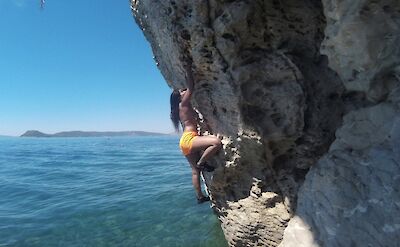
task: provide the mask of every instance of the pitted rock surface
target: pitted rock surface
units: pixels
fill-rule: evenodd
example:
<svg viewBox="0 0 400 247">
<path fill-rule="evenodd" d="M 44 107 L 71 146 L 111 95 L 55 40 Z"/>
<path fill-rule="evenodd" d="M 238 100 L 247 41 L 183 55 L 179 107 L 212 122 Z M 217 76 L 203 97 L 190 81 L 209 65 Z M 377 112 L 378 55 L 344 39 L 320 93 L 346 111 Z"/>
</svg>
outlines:
<svg viewBox="0 0 400 247">
<path fill-rule="evenodd" d="M 344 99 L 347 103 L 347 113 L 343 118 L 343 125 L 336 131 L 336 138 L 329 150 L 310 170 L 298 195 L 298 202 L 295 219 L 291 221 L 285 232 L 284 239 L 280 246 L 289 247 L 295 242 L 300 246 L 356 246 L 399 246 L 400 240 L 400 113 L 399 105 L 400 95 L 400 52 L 398 45 L 400 41 L 400 1 L 374 1 L 370 0 L 350 1 L 324 0 L 324 10 L 327 17 L 327 26 L 321 52 L 328 56 L 330 67 L 337 71 L 342 79 L 349 97 Z"/>
<path fill-rule="evenodd" d="M 228 243 L 232 246 L 368 246 L 369 241 L 375 246 L 389 246 L 400 239 L 399 200 L 399 102 L 400 97 L 399 82 L 399 4 L 397 0 L 370 1 L 308 0 L 235 0 L 165 0 L 161 1 L 131 0 L 131 8 L 136 21 L 152 46 L 155 61 L 171 89 L 185 87 L 184 59 L 193 59 L 195 78 L 194 105 L 204 119 L 201 132 L 218 135 L 223 141 L 223 150 L 212 162 L 219 167 L 207 181 L 213 204 Z"/>
</svg>

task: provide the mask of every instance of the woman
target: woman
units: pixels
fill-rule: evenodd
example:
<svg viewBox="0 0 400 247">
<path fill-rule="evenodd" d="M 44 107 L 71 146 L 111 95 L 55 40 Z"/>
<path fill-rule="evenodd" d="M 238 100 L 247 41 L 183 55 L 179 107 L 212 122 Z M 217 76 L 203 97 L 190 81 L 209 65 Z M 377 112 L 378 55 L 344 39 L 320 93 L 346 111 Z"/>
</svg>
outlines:
<svg viewBox="0 0 400 247">
<path fill-rule="evenodd" d="M 188 88 L 183 90 L 174 90 L 171 95 L 170 101 L 171 105 L 171 119 L 176 130 L 179 131 L 179 122 L 184 130 L 180 142 L 180 148 L 192 167 L 192 182 L 197 195 L 198 204 L 210 200 L 209 197 L 203 195 L 200 183 L 200 171 L 209 169 L 211 168 L 205 162 L 221 148 L 221 141 L 216 136 L 199 136 L 197 132 L 197 114 L 194 110 L 190 102 L 194 87 L 194 83 L 192 71 L 191 61 L 188 61 L 185 67 L 187 75 Z M 204 151 L 201 156 L 199 155 L 201 151 Z"/>
</svg>

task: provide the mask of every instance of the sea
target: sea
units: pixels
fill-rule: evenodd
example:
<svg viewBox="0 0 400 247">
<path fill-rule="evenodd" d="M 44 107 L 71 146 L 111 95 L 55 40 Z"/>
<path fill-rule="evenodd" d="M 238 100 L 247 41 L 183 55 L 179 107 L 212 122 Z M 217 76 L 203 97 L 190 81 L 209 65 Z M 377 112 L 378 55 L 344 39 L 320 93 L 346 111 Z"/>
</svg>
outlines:
<svg viewBox="0 0 400 247">
<path fill-rule="evenodd" d="M 178 147 L 179 136 L 150 136 L 146 137 L 129 137 L 51 138 L 0 137 L 0 246 L 52 247 L 57 246 L 95 246 L 186 247 L 226 247 L 227 245 L 217 218 L 211 209 L 209 203 L 197 204 L 191 181 L 191 172 L 190 167 Z"/>
</svg>

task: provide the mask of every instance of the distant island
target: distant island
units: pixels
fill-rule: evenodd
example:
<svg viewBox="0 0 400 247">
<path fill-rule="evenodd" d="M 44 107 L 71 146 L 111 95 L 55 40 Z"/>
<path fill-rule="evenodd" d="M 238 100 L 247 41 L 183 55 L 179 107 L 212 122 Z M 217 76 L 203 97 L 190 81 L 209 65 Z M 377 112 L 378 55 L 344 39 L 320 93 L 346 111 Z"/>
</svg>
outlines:
<svg viewBox="0 0 400 247">
<path fill-rule="evenodd" d="M 129 136 L 145 136 L 164 135 L 168 135 L 166 134 L 153 132 L 137 131 L 107 131 L 103 132 L 91 131 L 70 131 L 60 132 L 53 134 L 48 134 L 35 130 L 29 130 L 20 136 L 23 137 L 108 137 Z"/>
</svg>

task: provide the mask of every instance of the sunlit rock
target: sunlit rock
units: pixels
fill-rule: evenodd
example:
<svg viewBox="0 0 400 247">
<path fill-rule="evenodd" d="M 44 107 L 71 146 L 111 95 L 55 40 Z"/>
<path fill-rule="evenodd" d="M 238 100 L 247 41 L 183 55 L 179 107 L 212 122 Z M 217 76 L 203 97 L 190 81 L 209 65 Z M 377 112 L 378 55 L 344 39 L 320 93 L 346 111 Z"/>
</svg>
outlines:
<svg viewBox="0 0 400 247">
<path fill-rule="evenodd" d="M 218 167 L 207 184 L 213 200 L 213 207 L 219 218 L 228 243 L 233 246 L 370 246 L 392 246 L 400 241 L 399 195 L 400 181 L 400 140 L 399 121 L 400 91 L 399 87 L 400 71 L 399 50 L 400 2 L 396 0 L 357 0 L 353 1 L 325 0 L 321 1 L 309 0 L 253 0 L 163 1 L 131 0 L 132 12 L 152 47 L 156 63 L 171 88 L 185 88 L 183 61 L 188 58 L 193 59 L 196 83 L 193 102 L 205 120 L 201 125 L 201 132 L 215 134 L 222 138 L 224 148 L 212 162 Z"/>
</svg>

